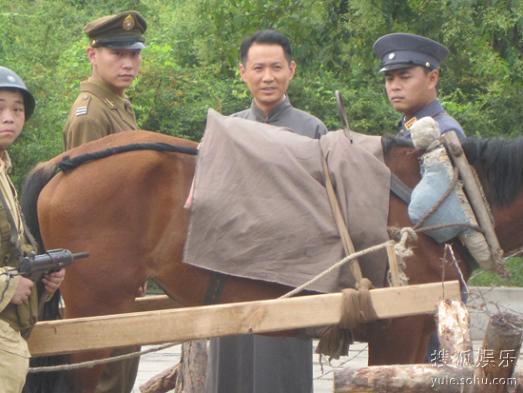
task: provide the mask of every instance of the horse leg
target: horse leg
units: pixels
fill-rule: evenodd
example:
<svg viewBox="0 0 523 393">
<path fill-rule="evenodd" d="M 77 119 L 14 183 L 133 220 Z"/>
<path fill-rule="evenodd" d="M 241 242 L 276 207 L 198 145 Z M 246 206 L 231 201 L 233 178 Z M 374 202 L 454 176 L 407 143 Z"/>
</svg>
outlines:
<svg viewBox="0 0 523 393">
<path fill-rule="evenodd" d="M 423 363 L 424 361 L 430 335 L 434 327 L 434 323 L 429 316 L 414 316 L 374 322 L 370 323 L 367 331 L 368 335 L 369 353 L 368 365 L 406 364 L 419 363 Z"/>
<path fill-rule="evenodd" d="M 65 318 L 72 318 L 123 313 L 133 311 L 134 300 L 138 287 L 146 279 L 142 269 L 137 268 L 131 255 L 116 256 L 105 250 L 103 255 L 93 251 L 93 258 L 89 258 L 84 265 L 71 266 L 67 273 L 66 279 L 62 285 L 62 290 L 66 306 Z M 94 392 L 105 366 L 101 365 L 91 368 L 85 368 L 74 371 L 70 375 L 77 392 L 86 393 Z M 105 358 L 111 356 L 112 348 L 102 350 L 92 351 L 71 355 L 72 363 Z M 114 272 L 105 271 L 107 266 L 114 268 Z M 122 268 L 122 261 L 125 261 L 126 270 Z M 117 372 L 113 366 L 110 372 Z M 73 249 L 84 249 L 79 246 Z"/>
<path fill-rule="evenodd" d="M 98 365 L 90 368 L 83 368 L 70 371 L 68 374 L 69 385 L 74 389 L 69 393 L 95 393 L 98 382 L 103 369 L 103 365 Z M 97 359 L 102 359 L 110 356 L 111 352 L 111 348 L 106 350 L 92 351 L 70 355 L 70 361 L 72 364 Z"/>
</svg>

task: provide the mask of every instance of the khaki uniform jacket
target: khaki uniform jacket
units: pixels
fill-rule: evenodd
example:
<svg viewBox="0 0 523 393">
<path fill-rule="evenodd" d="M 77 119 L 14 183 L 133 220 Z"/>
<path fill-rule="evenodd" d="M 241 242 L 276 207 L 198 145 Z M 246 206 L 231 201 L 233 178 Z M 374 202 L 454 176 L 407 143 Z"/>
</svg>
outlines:
<svg viewBox="0 0 523 393">
<path fill-rule="evenodd" d="M 116 94 L 106 85 L 102 82 L 89 77 L 89 79 L 80 83 L 80 93 L 73 105 L 69 114 L 63 131 L 64 149 L 67 150 L 93 140 L 101 138 L 110 134 L 128 130 L 137 130 L 137 125 L 135 115 L 130 102 L 126 97 L 121 97 Z"/>
<path fill-rule="evenodd" d="M 3 294 L 0 298 L 0 350 L 13 354 L 29 357 L 29 353 L 25 341 L 21 339 L 19 332 L 23 332 L 32 327 L 37 319 L 38 302 L 37 285 L 34 286 L 28 302 L 21 305 L 15 305 L 10 302 L 13 296 L 19 280 L 19 276 L 13 276 L 9 273 L 18 268 L 19 260 L 19 251 L 32 251 L 32 247 L 26 239 L 19 206 L 15 189 L 9 178 L 8 173 L 11 167 L 9 156 L 4 152 L 0 157 L 0 190 L 5 200 L 16 227 L 13 232 L 4 206 L 0 202 L 0 294 Z M 13 242 L 12 234 L 17 234 L 17 239 Z"/>
</svg>

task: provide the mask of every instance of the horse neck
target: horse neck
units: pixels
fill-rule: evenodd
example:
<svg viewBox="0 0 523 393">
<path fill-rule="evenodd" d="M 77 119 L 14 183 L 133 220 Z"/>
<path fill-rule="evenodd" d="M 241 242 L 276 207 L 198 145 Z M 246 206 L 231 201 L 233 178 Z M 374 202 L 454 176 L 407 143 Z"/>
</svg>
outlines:
<svg viewBox="0 0 523 393">
<path fill-rule="evenodd" d="M 420 181 L 420 171 L 418 158 L 419 154 L 413 147 L 409 146 L 396 145 L 385 149 L 385 158 L 384 156 L 385 163 L 392 173 L 396 175 L 408 186 L 412 188 Z"/>
<path fill-rule="evenodd" d="M 477 174 L 482 187 L 485 192 L 487 203 L 490 208 L 494 224 L 494 228 L 502 249 L 506 256 L 523 247 L 523 215 L 523 189 L 519 190 L 516 196 L 507 203 L 501 203 L 495 200 L 492 194 L 491 189 L 492 185 L 487 181 L 485 168 L 477 164 L 473 166 Z"/>
</svg>

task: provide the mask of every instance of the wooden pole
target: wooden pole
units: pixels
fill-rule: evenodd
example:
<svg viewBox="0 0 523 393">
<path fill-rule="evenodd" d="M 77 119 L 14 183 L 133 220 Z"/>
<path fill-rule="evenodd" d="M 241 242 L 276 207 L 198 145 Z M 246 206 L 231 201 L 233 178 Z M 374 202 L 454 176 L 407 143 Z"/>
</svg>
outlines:
<svg viewBox="0 0 523 393">
<path fill-rule="evenodd" d="M 343 299 L 341 292 L 331 294 L 317 295 L 249 302 L 124 314 L 40 322 L 35 326 L 28 341 L 33 356 L 68 353 L 121 346 L 154 344 L 169 342 L 178 342 L 224 335 L 252 333 L 265 333 L 336 324 L 341 320 Z M 385 319 L 434 312 L 438 303 L 442 298 L 443 286 L 446 299 L 459 299 L 459 284 L 456 280 L 444 283 L 435 283 L 376 289 L 370 291 L 371 300 L 378 319 Z"/>
<path fill-rule="evenodd" d="M 491 270 L 499 269 L 498 265 L 501 261 L 503 254 L 502 250 L 496 235 L 492 221 L 489 215 L 489 208 L 485 204 L 480 190 L 480 186 L 466 158 L 460 142 L 453 130 L 442 135 L 446 143 L 450 155 L 454 164 L 458 169 L 470 202 L 479 224 L 483 231 L 491 252 L 492 258 L 491 265 L 481 267 Z"/>
<path fill-rule="evenodd" d="M 346 368 L 334 372 L 334 393 L 410 393 L 429 392 L 452 393 L 472 393 L 474 388 L 482 386 L 482 380 L 474 378 L 474 367 L 457 367 L 438 364 L 416 364 L 410 365 L 373 366 L 357 369 Z M 509 380 L 500 381 L 496 386 L 512 389 L 510 392 L 523 393 L 523 377 L 522 373 L 517 373 Z"/>
<path fill-rule="evenodd" d="M 181 365 L 179 362 L 176 366 L 170 368 L 163 371 L 152 378 L 143 384 L 139 387 L 140 393 L 165 393 L 171 391 L 175 388 Z"/>
<path fill-rule="evenodd" d="M 514 371 L 519 354 L 522 341 L 522 336 L 523 320 L 512 314 L 506 313 L 499 313 L 490 318 L 486 331 L 483 343 L 479 353 L 474 374 L 474 377 L 486 383 L 474 385 L 473 393 L 502 393 L 507 392 L 507 385 L 494 382 L 506 380 L 511 377 Z"/>
<path fill-rule="evenodd" d="M 182 345 L 182 356 L 180 362 L 180 372 L 177 379 L 174 393 L 203 393 L 205 390 L 205 381 L 207 369 L 207 340 L 197 340 L 195 341 L 187 342 Z"/>
<path fill-rule="evenodd" d="M 390 276 L 391 286 L 401 286 L 401 282 L 400 278 L 398 261 L 396 253 L 394 247 L 395 242 L 391 241 L 387 244 L 386 248 L 388 259 Z"/>
<path fill-rule="evenodd" d="M 515 315 L 506 313 L 500 313 L 491 317 L 482 347 L 474 367 L 467 364 L 467 359 L 463 359 L 465 365 L 427 364 L 376 366 L 358 369 L 345 369 L 334 372 L 334 393 L 410 393 L 430 391 L 445 393 L 494 393 L 523 392 L 523 375 L 514 372 L 522 342 L 522 335 L 523 321 Z M 457 347 L 463 346 L 456 341 Z"/>
</svg>

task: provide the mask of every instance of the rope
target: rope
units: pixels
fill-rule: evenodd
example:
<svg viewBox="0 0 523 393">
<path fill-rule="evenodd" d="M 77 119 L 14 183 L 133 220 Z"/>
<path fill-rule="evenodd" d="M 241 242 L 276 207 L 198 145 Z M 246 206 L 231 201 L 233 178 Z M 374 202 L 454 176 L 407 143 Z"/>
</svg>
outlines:
<svg viewBox="0 0 523 393">
<path fill-rule="evenodd" d="M 360 286 L 358 290 L 350 288 L 342 290 L 343 296 L 342 314 L 339 325 L 345 329 L 351 330 L 355 328 L 360 324 L 376 318 L 377 316 L 373 307 L 369 291 L 372 287 L 371 281 L 367 279 L 362 279 L 360 282 Z"/>
<path fill-rule="evenodd" d="M 149 353 L 154 352 L 171 347 L 181 343 L 171 343 L 145 350 L 116 356 L 100 359 L 69 364 L 63 365 L 52 366 L 38 367 L 30 367 L 28 373 L 40 373 L 47 372 L 66 371 L 78 369 L 83 368 L 91 368 L 98 365 L 124 360 L 144 355 Z"/>
<path fill-rule="evenodd" d="M 339 357 L 348 355 L 349 346 L 353 343 L 351 331 L 360 325 L 370 321 L 375 320 L 377 316 L 372 304 L 371 296 L 369 291 L 373 286 L 370 280 L 365 278 L 359 281 L 358 290 L 350 288 L 343 290 L 341 317 L 338 325 L 330 326 L 323 328 L 320 334 L 320 339 L 316 349 L 316 353 L 329 356 L 329 360 L 333 358 L 338 359 Z"/>
<path fill-rule="evenodd" d="M 417 241 L 418 237 L 414 229 L 409 227 L 405 227 L 400 230 L 400 241 L 395 244 L 394 248 L 397 255 L 402 259 L 413 255 L 413 251 L 406 246 L 407 241 L 410 240 Z"/>
<path fill-rule="evenodd" d="M 321 272 L 310 280 L 281 296 L 278 299 L 288 298 L 304 290 L 311 284 L 317 281 L 333 271 L 337 269 L 343 265 L 361 256 L 366 254 L 371 253 L 378 251 L 387 247 L 389 241 L 370 247 L 366 249 L 349 255 L 345 257 L 339 261 L 328 268 Z"/>
</svg>

